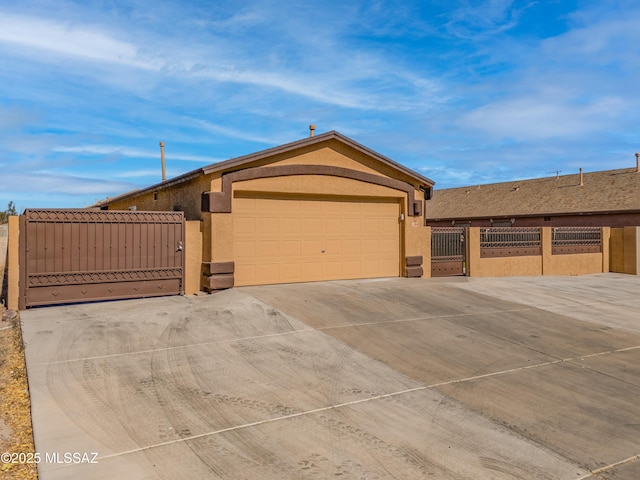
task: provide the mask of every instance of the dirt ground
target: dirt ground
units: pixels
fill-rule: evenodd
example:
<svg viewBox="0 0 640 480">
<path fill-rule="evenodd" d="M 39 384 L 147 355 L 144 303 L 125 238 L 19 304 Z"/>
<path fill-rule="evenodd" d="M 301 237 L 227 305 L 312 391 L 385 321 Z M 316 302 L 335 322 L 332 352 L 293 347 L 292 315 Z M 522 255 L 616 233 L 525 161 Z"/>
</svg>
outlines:
<svg viewBox="0 0 640 480">
<path fill-rule="evenodd" d="M 6 315 L 0 323 L 0 453 L 18 454 L 23 453 L 22 459 L 27 460 L 34 451 L 34 447 L 30 408 L 30 402 L 19 317 L 5 321 Z M 0 479 L 15 479 L 34 480 L 38 478 L 36 465 L 32 463 L 6 463 L 0 460 Z M 4 307 L 0 304 L 0 316 L 4 314 Z"/>
</svg>

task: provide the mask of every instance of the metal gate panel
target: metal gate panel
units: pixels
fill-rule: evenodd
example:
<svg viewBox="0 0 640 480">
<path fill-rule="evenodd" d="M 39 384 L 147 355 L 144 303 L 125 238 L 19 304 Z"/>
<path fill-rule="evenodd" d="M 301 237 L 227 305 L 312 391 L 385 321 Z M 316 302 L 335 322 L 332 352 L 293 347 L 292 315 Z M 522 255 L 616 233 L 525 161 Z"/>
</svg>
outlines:
<svg viewBox="0 0 640 480">
<path fill-rule="evenodd" d="M 463 275 L 466 275 L 466 248 L 465 244 L 466 230 L 464 227 L 433 227 L 431 231 L 431 277 Z"/>
<path fill-rule="evenodd" d="M 20 308 L 43 305 L 179 294 L 183 292 L 183 264 L 184 212 L 99 211 L 60 209 L 28 209 L 21 217 L 20 238 L 21 260 Z"/>
</svg>

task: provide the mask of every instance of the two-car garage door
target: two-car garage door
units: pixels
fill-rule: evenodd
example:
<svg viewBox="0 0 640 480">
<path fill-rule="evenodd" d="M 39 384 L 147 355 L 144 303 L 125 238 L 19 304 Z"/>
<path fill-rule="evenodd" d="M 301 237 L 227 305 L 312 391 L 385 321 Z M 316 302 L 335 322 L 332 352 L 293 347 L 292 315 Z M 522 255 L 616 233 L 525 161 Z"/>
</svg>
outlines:
<svg viewBox="0 0 640 480">
<path fill-rule="evenodd" d="M 233 202 L 235 281 L 236 286 L 327 280 L 367 278 L 398 276 L 400 272 L 400 205 L 397 198 L 382 199 L 314 197 L 287 197 L 237 192 Z"/>
</svg>

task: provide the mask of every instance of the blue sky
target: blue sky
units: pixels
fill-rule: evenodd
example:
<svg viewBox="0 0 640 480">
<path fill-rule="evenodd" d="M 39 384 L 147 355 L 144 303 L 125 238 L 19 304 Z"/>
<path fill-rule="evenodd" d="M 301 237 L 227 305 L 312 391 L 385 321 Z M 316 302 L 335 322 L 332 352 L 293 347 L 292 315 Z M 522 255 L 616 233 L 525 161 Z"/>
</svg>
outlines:
<svg viewBox="0 0 640 480">
<path fill-rule="evenodd" d="M 20 210 L 37 207 L 84 207 L 104 198 L 160 181 L 159 141 L 164 141 L 169 178 L 205 165 L 307 137 L 309 124 L 316 124 L 318 134 L 333 129 L 435 180 L 437 188 L 574 173 L 581 167 L 588 171 L 635 166 L 635 152 L 640 150 L 640 43 L 639 39 L 640 7 L 636 1 L 382 0 L 313 2 L 293 0 L 178 1 L 60 0 L 0 1 L 0 210 L 12 199 Z"/>
</svg>

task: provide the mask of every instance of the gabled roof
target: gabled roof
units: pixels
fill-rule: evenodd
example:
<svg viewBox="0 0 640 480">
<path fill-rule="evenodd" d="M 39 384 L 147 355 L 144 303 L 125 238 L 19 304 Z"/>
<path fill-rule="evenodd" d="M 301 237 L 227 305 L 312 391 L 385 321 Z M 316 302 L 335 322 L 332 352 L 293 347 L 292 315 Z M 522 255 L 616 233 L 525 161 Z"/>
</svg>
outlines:
<svg viewBox="0 0 640 480">
<path fill-rule="evenodd" d="M 640 211 L 640 173 L 634 168 L 583 173 L 583 186 L 580 185 L 580 174 L 576 174 L 509 182 L 436 190 L 431 200 L 426 202 L 425 215 L 428 220 L 466 219 L 588 213 L 607 213 L 633 211 Z"/>
<path fill-rule="evenodd" d="M 252 162 L 291 151 L 331 140 L 336 140 L 357 150 L 393 168 L 402 172 L 420 183 L 431 186 L 436 182 L 382 155 L 335 131 L 330 131 L 325 133 L 261 151 L 214 164 L 203 168 L 204 173 L 208 174 L 220 171 L 231 170 L 236 170 L 240 167 Z"/>
<path fill-rule="evenodd" d="M 229 171 L 236 171 L 253 162 L 273 156 L 293 151 L 302 148 L 334 140 L 338 141 L 386 165 L 403 173 L 413 179 L 418 183 L 430 187 L 434 185 L 434 181 L 378 153 L 335 131 L 330 131 L 325 133 L 305 138 L 300 140 L 247 155 L 216 163 L 189 172 L 169 180 L 140 189 L 131 191 L 124 194 L 101 201 L 96 205 L 103 205 L 135 195 L 147 192 L 160 190 L 194 179 L 201 175 Z"/>
</svg>

